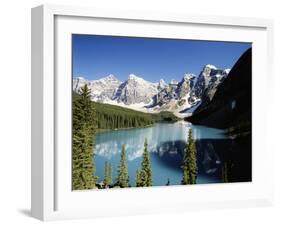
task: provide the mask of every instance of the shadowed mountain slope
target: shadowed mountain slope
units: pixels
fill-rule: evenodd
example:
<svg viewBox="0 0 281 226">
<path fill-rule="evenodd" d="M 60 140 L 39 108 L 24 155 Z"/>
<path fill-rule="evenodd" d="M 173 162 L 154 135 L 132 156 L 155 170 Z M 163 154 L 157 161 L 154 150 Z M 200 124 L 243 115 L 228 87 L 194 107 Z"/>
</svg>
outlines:
<svg viewBox="0 0 281 226">
<path fill-rule="evenodd" d="M 219 86 L 212 100 L 200 105 L 194 112 L 192 116 L 185 118 L 185 120 L 195 124 L 199 124 L 211 127 L 227 129 L 229 133 L 234 133 L 236 136 L 238 131 L 239 135 L 241 132 L 249 134 L 251 130 L 252 96 L 252 49 L 250 48 L 238 60 L 223 83 Z"/>
</svg>

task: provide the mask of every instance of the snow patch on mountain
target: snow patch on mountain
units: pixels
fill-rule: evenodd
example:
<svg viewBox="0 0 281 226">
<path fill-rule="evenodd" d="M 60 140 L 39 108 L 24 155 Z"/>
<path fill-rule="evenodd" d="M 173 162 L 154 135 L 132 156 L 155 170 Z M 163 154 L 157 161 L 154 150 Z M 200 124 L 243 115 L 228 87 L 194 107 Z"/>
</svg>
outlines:
<svg viewBox="0 0 281 226">
<path fill-rule="evenodd" d="M 77 93 L 79 93 L 82 86 L 83 87 L 86 83 L 88 86 L 90 90 L 91 88 L 91 99 L 94 101 L 98 101 L 102 102 L 108 99 L 111 99 L 114 94 L 121 83 L 114 75 L 111 74 L 107 76 L 98 80 L 87 80 L 82 77 L 77 77 L 73 79 L 73 91 Z"/>
<path fill-rule="evenodd" d="M 204 67 L 207 68 L 211 68 L 209 69 L 217 70 L 217 69 L 214 65 L 208 64 Z"/>
<path fill-rule="evenodd" d="M 160 79 L 160 80 L 157 87 L 159 91 L 160 91 L 168 86 L 166 82 L 162 79 Z"/>
<path fill-rule="evenodd" d="M 162 79 L 157 83 L 153 83 L 145 80 L 140 76 L 133 74 L 129 74 L 127 80 L 121 82 L 112 74 L 98 80 L 88 80 L 80 76 L 73 79 L 73 91 L 79 93 L 80 88 L 86 84 L 91 90 L 91 98 L 93 101 L 115 105 L 124 107 L 144 112 L 155 113 L 163 111 L 170 111 L 179 117 L 183 117 L 192 113 L 201 103 L 211 101 L 219 85 L 222 83 L 229 73 L 231 69 L 226 69 L 222 70 L 217 68 L 214 65 L 208 64 L 202 68 L 202 70 L 198 76 L 191 73 L 185 73 L 180 81 L 172 79 L 168 84 Z"/>
<path fill-rule="evenodd" d="M 152 83 L 145 80 L 144 79 L 133 74 L 128 75 L 128 79 L 119 86 L 113 98 L 112 99 L 117 101 L 119 103 L 121 102 L 127 104 L 127 105 L 139 103 L 143 103 L 142 102 L 147 104 L 151 102 L 152 97 L 157 94 L 158 91 L 156 83 Z"/>
<path fill-rule="evenodd" d="M 224 70 L 225 75 L 226 74 L 230 74 L 229 73 L 231 69 L 228 68 Z"/>
</svg>

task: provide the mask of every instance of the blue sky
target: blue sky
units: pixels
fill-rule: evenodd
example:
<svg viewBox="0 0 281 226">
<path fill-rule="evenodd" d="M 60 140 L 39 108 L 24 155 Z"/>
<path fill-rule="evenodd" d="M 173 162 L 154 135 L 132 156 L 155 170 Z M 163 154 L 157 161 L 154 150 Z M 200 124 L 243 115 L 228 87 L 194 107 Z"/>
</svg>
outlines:
<svg viewBox="0 0 281 226">
<path fill-rule="evenodd" d="M 127 79 L 128 75 L 132 73 L 152 82 L 157 82 L 162 78 L 168 82 L 172 79 L 181 80 L 185 73 L 193 73 L 198 75 L 205 64 L 211 64 L 219 68 L 223 69 L 232 67 L 244 51 L 251 47 L 250 43 L 219 42 L 209 41 L 187 40 L 164 39 L 119 37 L 91 35 L 75 35 L 72 36 L 73 64 L 73 77 L 81 76 L 87 79 L 92 80 L 101 78 L 111 74 L 115 75 L 119 80 L 123 81 Z"/>
</svg>

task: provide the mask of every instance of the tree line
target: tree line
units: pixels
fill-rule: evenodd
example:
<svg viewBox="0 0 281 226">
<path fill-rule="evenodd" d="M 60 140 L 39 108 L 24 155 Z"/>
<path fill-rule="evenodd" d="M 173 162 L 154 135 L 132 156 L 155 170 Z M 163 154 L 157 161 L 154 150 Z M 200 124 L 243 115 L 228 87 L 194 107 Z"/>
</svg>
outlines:
<svg viewBox="0 0 281 226">
<path fill-rule="evenodd" d="M 100 186 L 97 183 L 97 176 L 95 176 L 95 154 L 94 150 L 95 142 L 95 136 L 98 126 L 96 106 L 91 100 L 90 91 L 86 85 L 80 89 L 80 95 L 75 96 L 73 99 L 73 108 L 72 112 L 73 116 L 72 145 L 72 189 L 75 190 L 92 189 Z M 105 162 L 104 171 L 104 179 L 102 188 L 112 187 L 117 186 L 122 188 L 129 187 L 129 179 L 127 157 L 125 144 L 123 144 L 121 149 L 120 162 L 118 168 L 116 183 L 113 183 L 112 172 L 113 170 L 110 162 Z M 188 141 L 184 152 L 182 168 L 183 172 L 182 184 L 195 184 L 197 175 L 196 150 L 195 142 L 192 137 L 192 131 L 190 128 L 188 135 Z M 147 187 L 153 185 L 152 169 L 147 139 L 144 140 L 144 149 L 140 168 L 136 171 L 135 186 L 138 187 Z M 128 121 L 128 117 L 118 117 L 121 115 L 114 113 L 117 117 L 115 123 L 118 123 Z M 142 122 L 151 123 L 148 118 L 146 122 L 143 118 L 138 121 Z M 130 114 L 123 114 L 127 116 Z"/>
<path fill-rule="evenodd" d="M 122 108 L 115 106 L 107 104 L 97 103 L 92 103 L 96 106 L 97 112 L 98 123 L 97 125 L 98 129 L 118 129 L 123 128 L 144 127 L 150 125 L 152 125 L 154 122 L 153 118 L 148 114 L 140 112 L 135 111 L 130 109 Z"/>
<path fill-rule="evenodd" d="M 162 112 L 153 114 L 141 112 L 126 108 L 118 106 L 96 102 L 92 102 L 93 105 L 95 105 L 97 118 L 98 118 L 97 125 L 98 131 L 106 130 L 111 129 L 134 128 L 143 127 L 149 126 L 157 122 L 162 121 L 166 121 L 173 122 L 179 119 L 170 112 Z"/>
</svg>

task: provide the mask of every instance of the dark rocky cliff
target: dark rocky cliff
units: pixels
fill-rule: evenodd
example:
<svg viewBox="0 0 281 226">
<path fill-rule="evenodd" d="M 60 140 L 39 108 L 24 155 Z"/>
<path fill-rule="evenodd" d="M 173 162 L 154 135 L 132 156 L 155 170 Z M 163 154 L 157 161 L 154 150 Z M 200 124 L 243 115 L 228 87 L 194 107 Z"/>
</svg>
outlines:
<svg viewBox="0 0 281 226">
<path fill-rule="evenodd" d="M 224 81 L 218 88 L 213 98 L 210 102 L 203 104 L 198 108 L 196 110 L 192 115 L 184 120 L 194 123 L 192 124 L 199 124 L 211 127 L 219 128 L 224 129 L 234 130 L 238 127 L 243 130 L 250 132 L 251 128 L 252 98 L 252 52 L 251 47 L 241 56 L 232 69 L 227 77 Z"/>
</svg>

